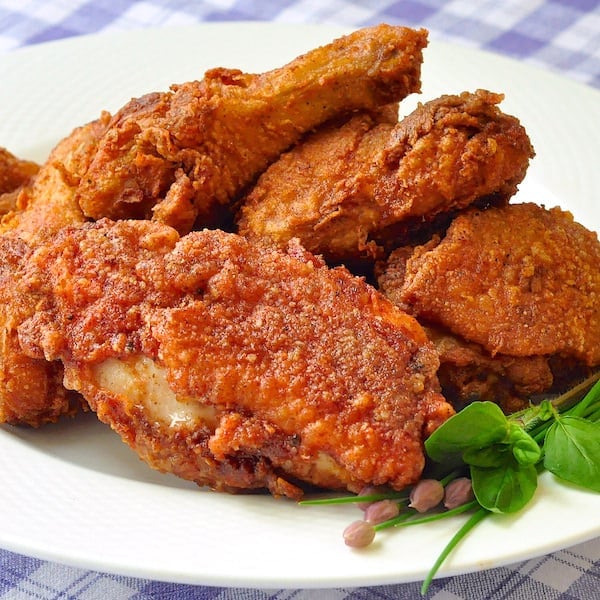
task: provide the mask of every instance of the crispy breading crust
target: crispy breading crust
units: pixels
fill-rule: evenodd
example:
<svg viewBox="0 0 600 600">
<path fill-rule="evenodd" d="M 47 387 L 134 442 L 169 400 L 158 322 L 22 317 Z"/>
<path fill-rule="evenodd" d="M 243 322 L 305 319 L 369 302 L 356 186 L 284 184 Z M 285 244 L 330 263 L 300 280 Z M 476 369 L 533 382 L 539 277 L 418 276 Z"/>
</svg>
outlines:
<svg viewBox="0 0 600 600">
<path fill-rule="evenodd" d="M 422 51 L 427 43 L 427 31 L 382 24 L 361 29 L 302 55 L 283 67 L 257 75 L 222 68 L 209 70 L 202 80 L 172 86 L 170 92 L 149 94 L 131 101 L 116 114 L 99 143 L 97 151 L 77 189 L 77 200 L 86 216 L 92 218 L 153 218 L 173 226 L 183 233 L 200 226 L 213 224 L 220 209 L 231 201 L 285 150 L 295 143 L 308 131 L 328 120 L 356 110 L 369 110 L 401 99 L 410 93 L 419 91 Z"/>
<path fill-rule="evenodd" d="M 384 249 L 404 243 L 420 229 L 425 229 L 437 215 L 462 209 L 476 201 L 493 198 L 495 202 L 506 202 L 516 191 L 526 172 L 534 152 L 526 131 L 516 118 L 502 112 L 497 106 L 504 96 L 483 90 L 477 92 L 443 96 L 420 105 L 409 115 L 396 124 L 378 123 L 368 115 L 357 116 L 341 127 L 337 125 L 317 132 L 284 155 L 261 176 L 242 204 L 238 221 L 240 233 L 251 238 L 267 240 L 282 246 L 296 236 L 307 249 L 334 261 L 356 260 L 358 256 L 379 257 Z"/>
<path fill-rule="evenodd" d="M 21 322 L 33 314 L 35 310 L 36 300 L 28 294 L 22 294 L 16 283 L 22 278 L 24 262 L 29 255 L 30 249 L 22 240 L 14 237 L 0 236 L 0 322 L 2 326 L 0 330 L 0 423 L 25 424 L 36 427 L 49 422 L 53 422 L 63 415 L 74 413 L 80 404 L 73 393 L 66 390 L 62 384 L 62 365 L 57 362 L 48 362 L 43 359 L 30 357 L 23 353 L 18 340 L 17 328 Z"/>
<path fill-rule="evenodd" d="M 600 246 L 596 235 L 574 221 L 571 215 L 556 208 L 549 210 L 534 204 L 512 204 L 480 211 L 472 209 L 455 219 L 445 236 L 436 235 L 423 246 L 407 246 L 396 249 L 378 269 L 379 288 L 393 303 L 412 314 L 424 325 L 440 356 L 438 376 L 444 394 L 457 410 L 476 399 L 497 402 L 507 414 L 524 408 L 537 396 L 564 392 L 576 382 L 591 374 L 600 363 L 600 269 Z"/>
<path fill-rule="evenodd" d="M 399 489 L 417 480 L 424 465 L 422 439 L 453 412 L 436 388 L 438 360 L 432 344 L 416 321 L 400 311 L 365 282 L 340 268 L 332 270 L 294 243 L 287 253 L 256 247 L 238 235 L 206 230 L 179 238 L 172 228 L 145 221 L 100 222 L 77 229 L 64 229 L 54 241 L 35 251 L 23 282 L 29 292 L 41 298 L 40 310 L 20 328 L 20 341 L 31 356 L 64 361 L 67 384 L 81 392 L 92 406 L 150 465 L 220 489 L 269 488 L 273 493 L 297 496 L 300 490 L 284 482 L 297 480 L 326 487 L 356 490 L 367 484 L 387 484 Z M 157 418 L 149 399 L 120 384 L 116 392 L 107 365 L 120 377 L 147 368 L 157 380 L 164 376 L 181 409 L 193 415 L 186 420 Z"/>
</svg>

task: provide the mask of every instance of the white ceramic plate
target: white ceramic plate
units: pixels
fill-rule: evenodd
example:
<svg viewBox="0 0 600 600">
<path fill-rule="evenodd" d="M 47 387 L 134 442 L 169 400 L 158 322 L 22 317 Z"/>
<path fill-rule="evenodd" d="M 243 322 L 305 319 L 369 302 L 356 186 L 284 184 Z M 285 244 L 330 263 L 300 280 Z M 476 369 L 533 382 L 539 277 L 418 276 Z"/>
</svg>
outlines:
<svg viewBox="0 0 600 600">
<path fill-rule="evenodd" d="M 231 586 L 306 588 L 384 584 L 422 579 L 461 520 L 389 532 L 366 552 L 355 552 L 344 546 L 340 532 L 358 513 L 355 507 L 306 507 L 264 496 L 228 496 L 205 491 L 178 479 L 152 472 L 91 414 L 35 431 L 8 427 L 0 428 L 0 547 L 85 568 L 175 582 Z M 0 144 L 22 156 L 42 161 L 52 146 L 75 126 L 95 118 L 102 109 L 113 111 L 130 98 L 202 75 L 211 66 L 228 66 L 256 72 L 282 65 L 299 54 L 344 33 L 331 27 L 254 24 L 226 24 L 79 38 L 32 47 L 4 55 L 0 61 Z M 600 230 L 600 174 L 597 163 L 600 152 L 600 93 L 498 56 L 432 42 L 424 58 L 422 99 L 482 87 L 507 93 L 503 109 L 522 118 L 538 152 L 519 194 L 520 199 L 567 207 L 591 229 Z M 600 535 L 600 496 L 560 485 L 545 476 L 531 506 L 515 516 L 488 519 L 447 560 L 439 575 L 449 575 L 516 562 Z M 417 99 L 407 99 L 401 112 L 409 112 Z"/>
</svg>

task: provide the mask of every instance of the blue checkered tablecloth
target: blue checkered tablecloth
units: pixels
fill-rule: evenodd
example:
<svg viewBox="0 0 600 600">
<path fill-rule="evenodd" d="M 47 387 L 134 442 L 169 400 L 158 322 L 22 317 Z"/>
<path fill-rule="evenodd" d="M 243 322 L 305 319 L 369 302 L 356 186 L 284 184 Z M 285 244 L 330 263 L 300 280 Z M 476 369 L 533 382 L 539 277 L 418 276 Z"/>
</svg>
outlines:
<svg viewBox="0 0 600 600">
<path fill-rule="evenodd" d="M 578 81 L 600 88 L 600 3 L 596 0 L 374 0 L 121 0 L 0 0 L 0 51 L 61 38 L 101 31 L 124 30 L 146 27 L 172 26 L 203 22 L 252 20 L 295 23 L 319 23 L 342 26 L 356 27 L 383 22 L 393 22 L 426 27 L 433 39 L 441 39 L 493 51 L 559 72 Z"/>
<path fill-rule="evenodd" d="M 0 0 L 0 54 L 19 47 L 88 33 L 217 21 L 244 21 L 253 20 L 295 23 L 316 23 L 357 27 L 385 21 L 427 27 L 432 38 L 489 50 L 556 72 L 579 82 L 600 88 L 600 2 L 595 0 L 295 0 L 105 0 Z M 183 599 L 255 600 L 270 598 L 281 600 L 320 598 L 327 600 L 414 599 L 419 597 L 419 583 L 363 588 L 343 588 L 324 590 L 265 590 L 215 588 L 172 584 L 83 570 L 20 555 L 0 549 L 0 599 Z M 600 538 L 552 554 L 505 567 L 434 581 L 427 598 L 434 600 L 475 600 L 482 599 L 525 600 L 537 598 L 590 600 L 600 598 Z"/>
</svg>

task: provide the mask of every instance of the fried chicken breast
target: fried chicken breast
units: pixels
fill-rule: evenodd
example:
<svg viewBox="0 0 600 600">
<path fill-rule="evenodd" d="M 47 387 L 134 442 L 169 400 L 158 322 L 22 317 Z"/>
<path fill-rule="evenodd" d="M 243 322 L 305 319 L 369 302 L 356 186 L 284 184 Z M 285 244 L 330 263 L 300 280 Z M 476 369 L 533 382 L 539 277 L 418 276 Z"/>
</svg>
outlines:
<svg viewBox="0 0 600 600">
<path fill-rule="evenodd" d="M 176 85 L 167 93 L 154 93 L 132 100 L 116 114 L 99 143 L 96 153 L 78 185 L 77 200 L 86 216 L 92 218 L 154 218 L 173 226 L 183 233 L 189 231 L 197 219 L 202 224 L 213 223 L 221 205 L 226 205 L 261 173 L 265 168 L 309 130 L 330 119 L 355 110 L 367 110 L 400 100 L 410 93 L 419 91 L 422 50 L 427 44 L 427 31 L 385 25 L 361 29 L 303 55 L 283 67 L 259 75 L 245 74 L 238 70 L 219 68 L 208 71 L 202 80 Z"/>
<path fill-rule="evenodd" d="M 399 489 L 417 480 L 424 465 L 422 439 L 453 413 L 451 407 L 439 393 L 436 374 L 439 359 L 419 323 L 398 309 L 365 282 L 341 268 L 332 270 L 295 243 L 285 252 L 253 245 L 239 235 L 206 229 L 180 238 L 174 229 L 151 221 L 103 221 L 61 231 L 52 242 L 37 248 L 28 261 L 21 288 L 38 299 L 39 310 L 19 328 L 19 340 L 29 356 L 64 362 L 66 387 L 81 392 L 102 421 L 106 422 L 151 466 L 217 489 L 230 491 L 266 488 L 276 495 L 300 497 L 302 484 L 357 490 L 368 484 L 387 484 Z"/>
<path fill-rule="evenodd" d="M 480 382 L 491 372 L 490 364 L 476 357 L 478 352 L 503 370 L 501 375 L 519 386 L 526 382 L 527 394 L 548 390 L 566 362 L 576 374 L 578 366 L 591 368 L 600 365 L 600 246 L 597 235 L 574 221 L 571 214 L 558 208 L 549 209 L 530 203 L 480 210 L 472 209 L 455 219 L 443 238 L 437 237 L 423 246 L 399 249 L 392 254 L 379 281 L 381 291 L 396 304 L 426 323 L 459 339 L 440 352 L 442 363 L 451 369 L 482 366 Z"/>
<path fill-rule="evenodd" d="M 242 203 L 239 220 L 239 233 L 285 246 L 289 239 L 297 237 L 306 248 L 333 261 L 348 261 L 360 256 L 379 257 L 381 248 L 405 240 L 440 214 L 463 208 L 480 199 L 505 201 L 513 195 L 526 172 L 533 150 L 526 131 L 516 118 L 503 114 L 497 106 L 504 96 L 479 89 L 474 93 L 447 95 L 418 106 L 411 114 L 396 124 L 376 123 L 369 115 L 359 115 L 342 127 L 332 127 L 319 131 L 284 155 L 265 172 Z"/>
</svg>

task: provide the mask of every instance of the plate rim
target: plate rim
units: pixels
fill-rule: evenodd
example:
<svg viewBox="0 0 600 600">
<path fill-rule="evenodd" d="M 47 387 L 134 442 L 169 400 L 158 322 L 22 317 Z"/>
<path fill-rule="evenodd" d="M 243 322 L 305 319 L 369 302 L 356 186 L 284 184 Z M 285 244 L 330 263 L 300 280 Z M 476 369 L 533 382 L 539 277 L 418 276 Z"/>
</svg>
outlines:
<svg viewBox="0 0 600 600">
<path fill-rule="evenodd" d="M 421 570 L 408 573 L 389 573 L 372 576 L 371 572 L 349 573 L 344 577 L 328 579 L 323 576 L 299 577 L 294 580 L 287 574 L 253 575 L 247 572 L 245 576 L 203 574 L 200 581 L 191 571 L 177 570 L 176 566 L 170 566 L 168 571 L 156 571 L 141 564 L 113 564 L 107 556 L 94 563 L 93 557 L 84 557 L 66 554 L 49 537 L 34 545 L 20 539 L 13 533 L 7 536 L 4 527 L 0 527 L 0 542 L 6 549 L 36 557 L 77 567 L 169 582 L 228 587 L 296 587 L 304 588 L 377 585 L 408 582 L 421 579 L 426 571 Z M 120 31 L 107 31 L 16 48 L 1 54 L 14 62 L 46 52 L 69 51 L 87 45 L 91 39 L 95 45 L 118 39 L 126 45 L 128 39 L 142 40 L 165 35 L 175 36 L 184 30 L 189 31 L 245 28 L 246 30 L 271 29 L 275 28 L 322 34 L 329 40 L 357 28 L 328 25 L 240 21 L 217 23 L 200 23 L 195 25 Z M 129 499 L 133 487 L 147 493 L 147 485 L 121 478 L 116 484 L 112 475 L 95 473 L 92 482 L 88 472 L 80 467 L 68 464 L 54 457 L 47 457 L 34 448 L 27 446 L 24 453 L 38 469 L 43 470 L 51 466 L 56 474 L 68 480 L 73 476 L 81 478 L 80 484 L 87 483 L 97 490 L 110 481 Z M 523 68 L 535 79 L 542 79 L 545 86 L 566 86 L 568 93 L 578 97 L 585 96 L 597 101 L 600 97 L 600 91 L 552 72 L 523 63 L 517 63 L 522 72 Z M 493 568 L 543 554 L 597 537 L 600 533 L 600 521 L 584 533 L 566 538 L 568 543 L 549 543 L 543 547 L 506 556 L 484 568 Z M 452 50 L 463 56 L 478 55 L 509 67 L 517 66 L 514 59 L 484 50 L 463 46 L 458 47 L 453 43 L 432 39 L 430 47 L 438 47 L 440 53 Z M 443 577 L 471 572 L 480 568 L 480 562 L 467 567 L 458 560 L 450 560 L 437 575 Z M 0 450 L 11 450 L 24 442 L 15 439 L 6 425 L 0 428 Z M 15 473 L 15 466 L 8 463 L 5 452 L 1 452 L 2 471 L 11 473 L 14 481 L 22 481 L 22 473 Z M 333 528 L 340 555 L 349 556 L 341 541 L 341 531 Z M 585 504 L 586 494 L 576 490 L 574 494 Z M 173 492 L 164 490 L 158 495 L 170 497 Z M 596 506 L 600 507 L 600 500 L 596 498 Z M 28 507 L 27 515 L 34 517 Z M 139 90 L 141 94 L 151 90 Z M 0 524 L 6 518 L 2 514 Z M 320 523 L 327 519 L 322 515 Z M 25 487 L 31 493 L 35 490 Z M 78 514 L 80 519 L 86 515 Z M 83 492 L 77 487 L 78 494 Z M 518 522 L 520 517 L 512 520 Z"/>
</svg>

